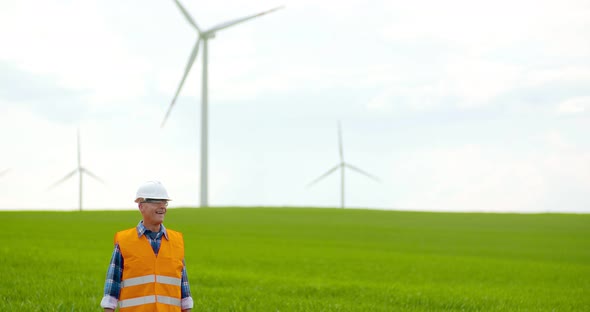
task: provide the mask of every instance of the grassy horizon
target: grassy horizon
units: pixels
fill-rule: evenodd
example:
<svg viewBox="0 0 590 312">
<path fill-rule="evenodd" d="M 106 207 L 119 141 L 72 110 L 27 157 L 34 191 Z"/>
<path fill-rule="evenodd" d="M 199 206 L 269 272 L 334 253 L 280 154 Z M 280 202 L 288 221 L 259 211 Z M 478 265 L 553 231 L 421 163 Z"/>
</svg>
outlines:
<svg viewBox="0 0 590 312">
<path fill-rule="evenodd" d="M 229 208 L 169 209 L 165 223 L 166 227 L 183 232 L 185 238 L 187 267 L 195 304 L 194 311 L 590 311 L 590 214 L 553 214 L 448 213 L 318 208 Z M 112 250 L 114 232 L 135 226 L 142 216 L 135 210 L 50 212 L 42 211 L 0 211 L 3 222 L 4 243 L 0 245 L 0 311 L 99 311 L 105 274 Z"/>
</svg>

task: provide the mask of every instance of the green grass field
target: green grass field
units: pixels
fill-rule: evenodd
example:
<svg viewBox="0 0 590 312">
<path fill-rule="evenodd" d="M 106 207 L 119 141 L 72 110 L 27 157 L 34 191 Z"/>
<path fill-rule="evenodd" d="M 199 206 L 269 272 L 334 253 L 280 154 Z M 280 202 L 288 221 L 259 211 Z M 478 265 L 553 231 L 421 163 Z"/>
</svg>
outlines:
<svg viewBox="0 0 590 312">
<path fill-rule="evenodd" d="M 196 311 L 537 311 L 590 311 L 590 215 L 544 214 L 489 214 L 433 213 L 330 209 L 278 208 L 214 208 L 210 209 L 169 209 L 165 226 L 184 232 L 187 265 Z M 105 274 L 112 250 L 112 238 L 116 231 L 134 226 L 141 219 L 138 211 L 110 212 L 0 212 L 3 239 L 0 245 L 0 311 L 99 311 Z"/>
</svg>

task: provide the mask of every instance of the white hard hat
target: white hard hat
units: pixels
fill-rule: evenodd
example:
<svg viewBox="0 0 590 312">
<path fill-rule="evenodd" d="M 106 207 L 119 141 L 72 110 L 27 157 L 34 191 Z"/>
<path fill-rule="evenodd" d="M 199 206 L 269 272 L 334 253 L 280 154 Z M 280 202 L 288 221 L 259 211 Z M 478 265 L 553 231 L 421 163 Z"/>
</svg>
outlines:
<svg viewBox="0 0 590 312">
<path fill-rule="evenodd" d="M 163 185 L 158 181 L 147 181 L 140 186 L 137 191 L 136 196 L 135 202 L 138 203 L 144 199 L 160 199 L 171 200 L 169 197 L 167 192 Z"/>
</svg>

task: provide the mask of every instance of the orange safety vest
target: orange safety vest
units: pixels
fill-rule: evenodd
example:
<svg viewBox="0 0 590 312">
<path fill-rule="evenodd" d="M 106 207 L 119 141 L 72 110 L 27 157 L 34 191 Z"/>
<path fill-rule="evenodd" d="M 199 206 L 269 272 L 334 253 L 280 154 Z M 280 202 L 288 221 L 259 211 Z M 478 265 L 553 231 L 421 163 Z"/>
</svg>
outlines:
<svg viewBox="0 0 590 312">
<path fill-rule="evenodd" d="M 123 271 L 119 304 L 119 312 L 152 312 L 156 311 L 175 312 L 181 311 L 181 283 L 184 254 L 184 241 L 181 233 L 167 229 L 168 240 L 163 237 L 157 257 L 145 235 L 138 237 L 136 227 L 116 233 L 114 240 L 119 246 L 123 259 Z"/>
</svg>

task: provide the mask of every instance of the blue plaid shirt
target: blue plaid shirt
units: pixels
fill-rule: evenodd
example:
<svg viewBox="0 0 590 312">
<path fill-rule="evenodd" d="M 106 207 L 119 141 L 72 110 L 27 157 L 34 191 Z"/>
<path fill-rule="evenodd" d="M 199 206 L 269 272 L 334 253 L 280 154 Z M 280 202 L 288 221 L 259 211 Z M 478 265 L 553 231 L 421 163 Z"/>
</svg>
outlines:
<svg viewBox="0 0 590 312">
<path fill-rule="evenodd" d="M 115 244 L 115 246 L 107 273 L 104 290 L 104 296 L 101 302 L 101 307 L 115 309 L 120 295 L 122 275 L 123 273 L 123 258 L 118 244 Z M 162 223 L 160 228 L 160 232 L 155 233 L 149 230 L 143 225 L 143 221 L 140 221 L 136 227 L 138 235 L 138 237 L 145 235 L 154 250 L 155 255 L 157 255 L 161 244 L 162 236 L 168 239 L 166 229 Z M 182 309 L 191 309 L 193 306 L 193 302 L 190 291 L 190 287 L 187 276 L 186 267 L 183 267 L 182 273 L 181 294 L 181 301 Z"/>
</svg>

